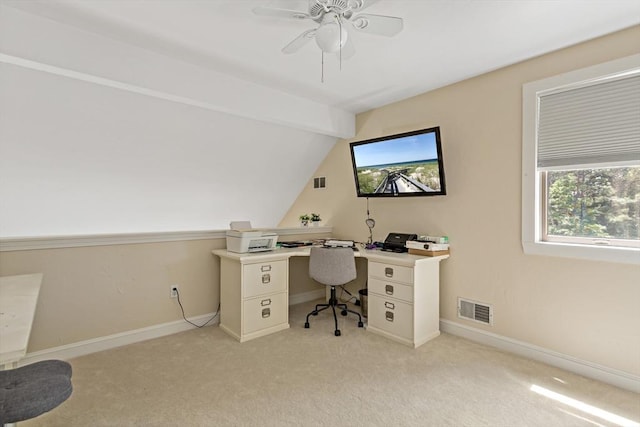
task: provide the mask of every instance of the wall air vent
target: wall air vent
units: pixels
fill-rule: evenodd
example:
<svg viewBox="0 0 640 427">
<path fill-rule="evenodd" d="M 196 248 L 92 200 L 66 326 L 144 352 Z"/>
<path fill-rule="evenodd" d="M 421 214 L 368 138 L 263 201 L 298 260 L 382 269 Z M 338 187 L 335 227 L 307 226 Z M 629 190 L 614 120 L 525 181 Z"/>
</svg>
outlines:
<svg viewBox="0 0 640 427">
<path fill-rule="evenodd" d="M 313 181 L 314 183 L 314 189 L 323 188 L 327 187 L 326 186 L 326 177 L 315 177 Z"/>
<path fill-rule="evenodd" d="M 493 310 L 491 305 L 461 298 L 458 298 L 458 317 L 490 325 L 493 325 Z"/>
</svg>

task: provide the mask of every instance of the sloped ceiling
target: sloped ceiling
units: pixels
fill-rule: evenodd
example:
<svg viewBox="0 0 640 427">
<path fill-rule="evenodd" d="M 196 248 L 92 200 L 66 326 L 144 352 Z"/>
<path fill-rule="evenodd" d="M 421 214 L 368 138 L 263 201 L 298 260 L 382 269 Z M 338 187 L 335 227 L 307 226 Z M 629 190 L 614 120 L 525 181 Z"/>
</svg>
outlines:
<svg viewBox="0 0 640 427">
<path fill-rule="evenodd" d="M 3 4 L 21 9 L 197 65 L 241 80 L 235 87 L 251 82 L 256 94 L 247 100 L 249 105 L 264 98 L 259 88 L 264 87 L 307 100 L 314 106 L 323 105 L 334 116 L 340 112 L 359 113 L 530 58 L 640 23 L 640 3 L 634 0 L 513 0 L 371 0 L 367 13 L 402 17 L 404 30 L 390 38 L 350 30 L 357 55 L 341 63 L 332 55 L 325 56 L 324 82 L 321 82 L 322 60 L 320 51 L 314 43 L 309 43 L 293 55 L 284 55 L 280 49 L 304 31 L 318 25 L 312 21 L 258 16 L 251 11 L 256 7 L 266 5 L 307 12 L 309 0 L 240 1 L 236 0 L 191 1 L 103 0 L 1 0 Z M 301 121 L 317 119 L 318 109 L 313 107 Z M 329 131 L 334 136 L 348 136 L 349 130 Z M 290 97 L 283 97 L 281 108 L 290 103 Z M 272 98 L 279 100 L 275 93 L 269 93 Z"/>
<path fill-rule="evenodd" d="M 480 1 L 464 0 L 421 1 L 381 0 L 370 6 L 368 13 L 403 17 L 405 29 L 393 38 L 350 32 L 357 54 L 340 65 L 336 57 L 324 56 L 312 42 L 293 55 L 282 55 L 281 48 L 315 23 L 258 16 L 251 9 L 262 4 L 306 11 L 307 1 L 213 1 L 0 0 L 0 203 L 0 236 L 69 234 L 226 228 L 230 220 L 252 219 L 257 226 L 276 226 L 338 137 L 354 137 L 356 114 L 526 59 L 640 23 L 640 3 L 635 0 Z"/>
</svg>

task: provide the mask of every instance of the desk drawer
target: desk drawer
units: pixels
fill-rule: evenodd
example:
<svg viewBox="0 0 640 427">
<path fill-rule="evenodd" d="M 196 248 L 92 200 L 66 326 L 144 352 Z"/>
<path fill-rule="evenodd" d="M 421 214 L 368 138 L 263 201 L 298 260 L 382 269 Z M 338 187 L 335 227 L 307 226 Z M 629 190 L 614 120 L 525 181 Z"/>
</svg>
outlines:
<svg viewBox="0 0 640 427">
<path fill-rule="evenodd" d="M 371 278 L 368 283 L 369 292 L 377 294 L 383 297 L 392 297 L 409 303 L 413 303 L 413 287 L 411 286 L 388 281 L 384 281 L 379 279 Z"/>
<path fill-rule="evenodd" d="M 413 305 L 395 299 L 382 297 L 369 294 L 368 305 L 368 323 L 372 326 L 385 331 L 393 335 L 409 340 L 413 340 Z"/>
<path fill-rule="evenodd" d="M 286 291 L 287 287 L 287 262 L 283 260 L 261 263 L 243 265 L 244 298 L 248 298 L 260 295 L 277 292 Z"/>
<path fill-rule="evenodd" d="M 288 318 L 287 292 L 245 300 L 243 304 L 244 313 L 243 334 L 249 334 L 258 331 L 262 329 L 286 323 Z"/>
<path fill-rule="evenodd" d="M 411 285 L 413 284 L 413 268 L 377 262 L 369 262 L 368 267 L 369 276 L 401 282 Z"/>
</svg>

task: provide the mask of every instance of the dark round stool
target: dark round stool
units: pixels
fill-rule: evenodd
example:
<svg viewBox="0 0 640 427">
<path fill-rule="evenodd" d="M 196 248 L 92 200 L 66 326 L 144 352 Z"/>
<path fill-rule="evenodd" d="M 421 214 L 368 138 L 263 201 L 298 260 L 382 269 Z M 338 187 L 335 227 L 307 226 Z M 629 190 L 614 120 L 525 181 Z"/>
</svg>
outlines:
<svg viewBox="0 0 640 427">
<path fill-rule="evenodd" d="M 0 425 L 19 422 L 38 416 L 53 409 L 65 401 L 72 393 L 71 377 L 72 373 L 71 365 L 67 362 L 56 360 L 45 360 L 14 369 L 0 371 Z"/>
</svg>

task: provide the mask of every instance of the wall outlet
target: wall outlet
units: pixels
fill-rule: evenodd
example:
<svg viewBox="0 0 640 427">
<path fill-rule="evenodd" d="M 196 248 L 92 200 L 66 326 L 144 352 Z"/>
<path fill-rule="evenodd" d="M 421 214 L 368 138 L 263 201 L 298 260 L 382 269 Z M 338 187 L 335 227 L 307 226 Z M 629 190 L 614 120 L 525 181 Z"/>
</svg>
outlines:
<svg viewBox="0 0 640 427">
<path fill-rule="evenodd" d="M 177 298 L 178 296 L 178 285 L 176 284 L 170 286 L 170 297 L 173 298 Z"/>
</svg>

